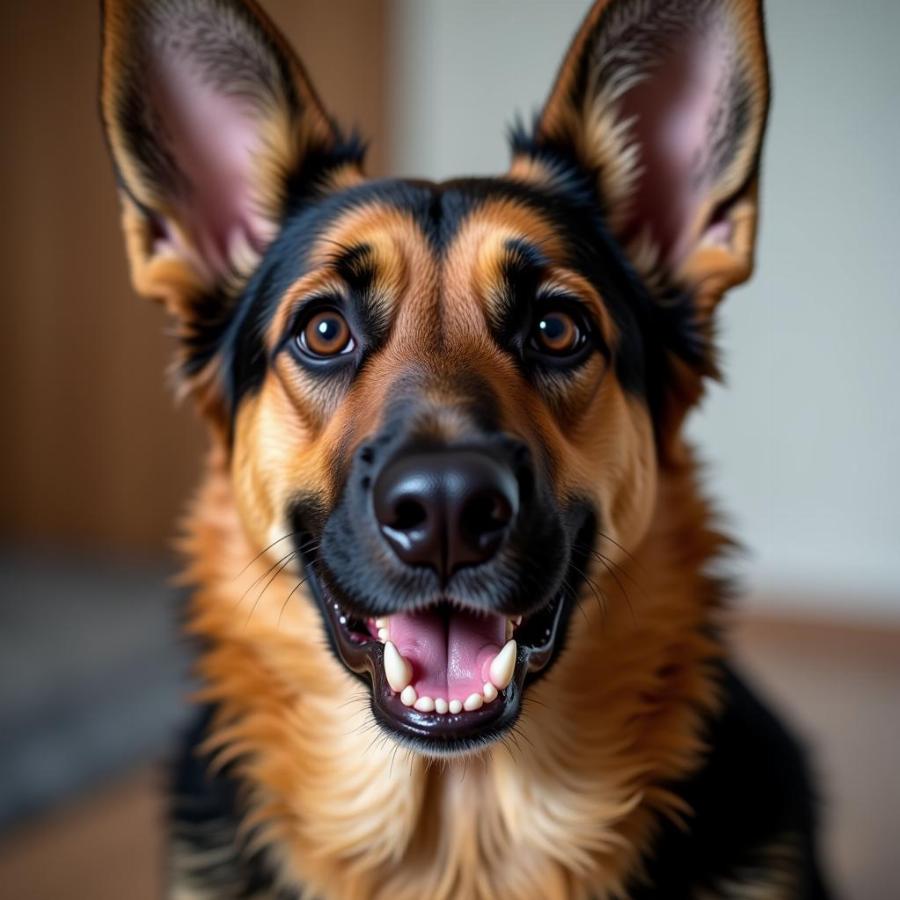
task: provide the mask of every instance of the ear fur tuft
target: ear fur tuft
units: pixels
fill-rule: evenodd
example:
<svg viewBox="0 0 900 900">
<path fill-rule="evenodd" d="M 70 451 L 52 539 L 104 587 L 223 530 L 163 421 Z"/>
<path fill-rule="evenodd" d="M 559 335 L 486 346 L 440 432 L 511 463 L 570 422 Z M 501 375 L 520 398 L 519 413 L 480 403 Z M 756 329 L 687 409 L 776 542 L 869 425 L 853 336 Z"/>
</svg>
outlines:
<svg viewBox="0 0 900 900">
<path fill-rule="evenodd" d="M 540 162 L 545 180 L 573 168 L 589 174 L 608 224 L 639 269 L 650 281 L 670 278 L 695 293 L 700 304 L 711 307 L 726 288 L 747 278 L 752 268 L 757 199 L 756 181 L 768 103 L 768 78 L 761 8 L 758 0 L 597 0 L 575 37 L 530 140 L 515 138 L 513 173 L 521 175 Z"/>
<path fill-rule="evenodd" d="M 234 299 L 275 236 L 287 211 L 328 190 L 333 181 L 360 180 L 364 147 L 358 139 L 345 140 L 325 112 L 299 60 L 254 0 L 106 0 L 103 9 L 101 113 L 122 196 L 122 222 L 134 286 L 140 294 L 163 302 L 177 320 L 185 355 L 184 371 L 197 381 L 230 317 Z"/>
</svg>

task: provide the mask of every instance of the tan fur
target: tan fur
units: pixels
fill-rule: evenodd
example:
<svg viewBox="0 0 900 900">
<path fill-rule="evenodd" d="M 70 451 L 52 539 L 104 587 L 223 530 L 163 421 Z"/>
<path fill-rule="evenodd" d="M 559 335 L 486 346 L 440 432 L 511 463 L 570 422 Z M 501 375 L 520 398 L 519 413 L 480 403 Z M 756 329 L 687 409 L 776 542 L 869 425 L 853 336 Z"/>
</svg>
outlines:
<svg viewBox="0 0 900 900">
<path fill-rule="evenodd" d="M 715 595 L 702 570 L 724 541 L 707 527 L 707 509 L 696 493 L 689 454 L 659 473 L 647 408 L 627 396 L 611 373 L 593 372 L 595 385 L 567 426 L 532 390 L 524 389 L 506 360 L 482 334 L 507 237 L 537 241 L 550 256 L 562 252 L 544 223 L 507 203 L 486 206 L 463 227 L 441 264 L 430 255 L 411 220 L 373 204 L 338 220 L 322 241 L 321 266 L 285 294 L 284 305 L 328 277 L 328 247 L 350 236 L 369 244 L 389 274 L 377 280 L 397 321 L 391 340 L 338 405 L 321 416 L 293 366 L 266 381 L 258 397 L 246 399 L 237 418 L 233 456 L 216 450 L 189 526 L 190 583 L 198 585 L 189 626 L 209 647 L 198 664 L 206 699 L 218 703 L 219 717 L 209 742 L 220 763 L 233 762 L 252 790 L 250 825 L 259 825 L 258 840 L 274 850 L 285 884 L 301 881 L 317 896 L 332 898 L 573 898 L 621 896 L 662 816 L 689 815 L 660 785 L 694 771 L 702 757 L 696 721 L 716 705 L 708 666 L 719 650 L 703 632 L 715 612 Z M 394 377 L 411 366 L 427 381 L 429 372 L 475 370 L 498 385 L 506 428 L 549 449 L 559 468 L 558 493 L 588 492 L 611 531 L 594 559 L 566 651 L 550 674 L 528 692 L 517 732 L 479 758 L 438 763 L 410 754 L 373 729 L 365 689 L 338 663 L 326 644 L 321 617 L 293 561 L 289 539 L 259 551 L 288 532 L 279 512 L 295 488 L 313 486 L 332 502 L 333 446 L 350 433 L 352 446 L 374 431 Z M 443 353 L 430 346 L 420 325 L 434 315 L 438 283 L 445 290 Z M 578 283 L 559 261 L 547 278 Z"/>
<path fill-rule="evenodd" d="M 570 646 L 553 671 L 529 693 L 517 734 L 479 759 L 429 763 L 371 731 L 366 688 L 352 679 L 327 649 L 319 613 L 302 587 L 284 604 L 297 582 L 296 573 L 281 572 L 264 590 L 269 563 L 260 559 L 235 578 L 258 554 L 234 512 L 233 488 L 222 457 L 215 454 L 190 524 L 191 581 L 202 585 L 192 604 L 191 629 L 215 644 L 201 659 L 200 672 L 209 686 L 203 697 L 220 703 L 220 720 L 210 743 L 253 785 L 253 821 L 262 825 L 261 838 L 275 848 L 286 883 L 300 879 L 318 896 L 340 898 L 565 898 L 622 896 L 624 880 L 632 874 L 660 815 L 689 815 L 660 785 L 694 771 L 700 759 L 697 718 L 714 708 L 716 693 L 707 666 L 719 650 L 701 631 L 716 614 L 715 595 L 701 569 L 724 543 L 707 525 L 708 510 L 697 494 L 689 465 L 661 473 L 651 530 L 627 559 L 613 545 L 599 546 L 613 561 L 618 582 L 598 564 L 591 573 L 603 603 L 586 590 L 581 617 L 573 622 Z"/>
<path fill-rule="evenodd" d="M 602 295 L 567 264 L 566 248 L 552 224 L 521 202 L 495 199 L 479 204 L 439 254 L 411 215 L 374 200 L 335 216 L 307 255 L 304 273 L 281 297 L 263 340 L 273 360 L 259 389 L 243 396 L 232 421 L 226 419 L 213 366 L 193 376 L 192 388 L 214 429 L 206 476 L 185 528 L 186 581 L 194 587 L 187 630 L 202 638 L 200 699 L 216 704 L 206 748 L 219 766 L 229 765 L 247 792 L 246 834 L 273 859 L 280 882 L 321 900 L 539 900 L 625 898 L 664 819 L 687 823 L 692 813 L 667 786 L 703 766 L 700 721 L 718 708 L 715 670 L 720 589 L 707 570 L 728 542 L 712 528 L 681 427 L 714 364 L 690 366 L 673 358 L 661 418 L 655 428 L 647 405 L 619 384 L 613 362 L 620 336 Z M 369 709 L 369 689 L 347 671 L 328 646 L 322 615 L 305 582 L 285 512 L 299 493 L 312 494 L 327 509 L 336 501 L 349 454 L 378 431 L 398 383 L 415 381 L 431 435 L 453 440 L 466 428 L 464 374 L 489 385 L 499 405 L 500 428 L 551 460 L 552 490 L 561 504 L 574 495 L 590 500 L 602 522 L 563 653 L 544 677 L 527 689 L 516 730 L 470 757 L 439 761 L 408 750 L 377 728 Z M 722 292 L 751 273 L 756 221 L 755 156 L 765 115 L 765 49 L 753 0 L 726 0 L 757 92 L 748 135 L 719 181 L 710 186 L 673 279 L 693 292 L 705 323 Z M 113 154 L 131 193 L 124 197 L 123 222 L 137 290 L 164 300 L 189 335 L 195 297 L 210 285 L 173 208 L 144 182 L 115 126 L 116 72 L 125 66 L 124 6 L 112 1 L 104 57 L 104 108 Z M 529 242 L 548 260 L 542 286 L 563 288 L 589 310 L 611 354 L 596 353 L 566 379 L 543 373 L 528 379 L 489 334 L 501 304 L 509 240 Z M 631 122 L 618 114 L 624 83 L 596 84 L 580 105 L 572 99 L 577 65 L 609 4 L 600 0 L 577 36 L 540 121 L 539 135 L 566 142 L 598 179 L 612 227 L 622 227 L 640 167 Z M 363 245 L 374 276 L 370 299 L 391 325 L 384 343 L 352 380 L 341 386 L 311 376 L 286 353 L 276 355 L 299 308 L 309 297 L 343 292 L 335 253 Z M 282 101 L 262 111 L 262 153 L 255 196 L 262 214 L 274 219 L 285 170 L 336 137 L 302 69 L 265 18 L 260 25 L 285 53 L 303 111 L 295 121 Z M 506 178 L 519 183 L 549 186 L 559 174 L 539 159 L 521 155 Z M 179 253 L 161 252 L 140 203 L 171 222 Z M 702 240 L 709 212 L 729 196 L 727 241 Z M 645 275 L 659 265 L 658 247 L 639 234 L 627 249 Z M 233 297 L 256 261 L 250 251 L 235 259 L 223 295 Z M 342 190 L 362 180 L 356 165 L 341 165 L 317 191 Z M 175 897 L 205 896 L 180 877 L 191 868 L 177 863 Z M 636 0 L 626 9 L 637 16 L 645 4 Z"/>
<path fill-rule="evenodd" d="M 533 391 L 522 390 L 500 354 L 481 338 L 491 284 L 505 240 L 484 242 L 489 233 L 540 241 L 546 252 L 559 251 L 544 224 L 505 204 L 485 208 L 459 233 L 439 272 L 410 221 L 373 206 L 338 221 L 322 246 L 346 232 L 371 244 L 391 275 L 380 280 L 398 323 L 395 337 L 326 419 L 309 415 L 310 399 L 290 373 L 268 379 L 259 397 L 246 400 L 238 417 L 232 457 L 216 449 L 189 527 L 190 583 L 198 585 L 189 626 L 209 647 L 199 662 L 205 693 L 221 710 L 210 742 L 221 762 L 234 761 L 253 792 L 250 824 L 260 825 L 259 840 L 274 848 L 286 884 L 299 879 L 318 896 L 339 898 L 562 897 L 620 896 L 661 816 L 689 814 L 659 785 L 693 771 L 701 758 L 695 723 L 716 701 L 707 666 L 718 650 L 701 632 L 714 613 L 714 595 L 701 570 L 723 543 L 708 527 L 706 507 L 696 494 L 688 458 L 657 475 L 650 422 L 642 403 L 629 399 L 609 372 L 577 416 L 579 427 L 566 432 Z M 429 368 L 476 369 L 498 383 L 508 428 L 549 448 L 559 465 L 558 492 L 589 491 L 611 531 L 592 566 L 567 651 L 549 675 L 528 692 L 517 732 L 481 757 L 439 764 L 410 754 L 372 729 L 366 690 L 338 663 L 326 645 L 321 616 L 299 579 L 287 540 L 259 552 L 288 529 L 278 516 L 291 490 L 316 484 L 330 500 L 332 446 L 350 429 L 356 442 L 372 431 L 397 370 L 414 365 L 426 380 Z M 454 294 L 455 314 L 445 317 L 444 354 L 431 352 L 416 323 L 429 315 L 439 280 Z M 561 265 L 548 278 L 568 278 Z"/>
</svg>

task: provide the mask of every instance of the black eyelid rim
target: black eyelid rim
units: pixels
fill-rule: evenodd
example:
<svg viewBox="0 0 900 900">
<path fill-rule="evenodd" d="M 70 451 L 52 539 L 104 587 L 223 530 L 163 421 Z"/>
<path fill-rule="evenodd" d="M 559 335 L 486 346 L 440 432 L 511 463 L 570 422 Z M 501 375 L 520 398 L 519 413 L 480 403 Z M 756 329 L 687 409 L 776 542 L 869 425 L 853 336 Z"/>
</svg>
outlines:
<svg viewBox="0 0 900 900">
<path fill-rule="evenodd" d="M 310 368 L 319 368 L 329 366 L 339 366 L 352 358 L 359 356 L 364 348 L 364 343 L 360 337 L 360 327 L 352 303 L 338 290 L 313 292 L 296 299 L 287 318 L 287 323 L 282 334 L 271 353 L 270 361 L 273 362 L 287 349 L 300 364 Z M 339 313 L 347 322 L 354 345 L 353 350 L 326 357 L 318 357 L 303 353 L 297 345 L 297 338 L 305 325 L 316 313 L 333 310 Z"/>
<path fill-rule="evenodd" d="M 580 348 L 568 356 L 541 352 L 529 347 L 529 340 L 525 341 L 524 350 L 530 350 L 530 356 L 554 361 L 559 368 L 570 365 L 569 361 L 578 358 L 578 362 L 572 363 L 573 367 L 582 361 L 579 357 L 583 350 L 588 346 L 610 359 L 611 353 L 601 325 L 597 320 L 589 304 L 576 294 L 556 286 L 539 288 L 535 298 L 533 322 L 549 309 L 559 308 L 563 311 L 572 313 L 580 319 L 585 332 L 585 340 Z"/>
</svg>

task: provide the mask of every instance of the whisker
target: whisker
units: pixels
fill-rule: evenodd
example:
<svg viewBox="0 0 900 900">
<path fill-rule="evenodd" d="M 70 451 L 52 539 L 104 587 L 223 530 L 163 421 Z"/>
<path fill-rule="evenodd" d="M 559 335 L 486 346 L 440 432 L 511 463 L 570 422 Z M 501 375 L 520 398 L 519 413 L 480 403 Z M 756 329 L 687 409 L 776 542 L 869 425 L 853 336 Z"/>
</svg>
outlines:
<svg viewBox="0 0 900 900">
<path fill-rule="evenodd" d="M 233 608 L 238 608 L 252 589 L 261 581 L 276 567 L 285 560 L 305 549 L 309 549 L 308 542 L 299 548 L 293 550 L 288 554 L 275 562 L 269 567 L 249 585 L 237 602 L 235 603 Z M 258 560 L 259 554 L 256 558 Z"/>
<path fill-rule="evenodd" d="M 395 744 L 394 748 L 391 754 L 391 758 L 389 766 L 389 777 L 392 777 L 393 768 L 395 759 L 400 748 L 400 744 Z"/>
<path fill-rule="evenodd" d="M 292 551 L 274 562 L 246 588 L 238 600 L 234 603 L 233 608 L 236 609 L 241 606 L 249 593 L 268 575 L 283 561 L 293 555 L 294 551 Z"/>
<path fill-rule="evenodd" d="M 585 583 L 589 586 L 594 594 L 596 600 L 601 611 L 605 612 L 608 606 L 608 601 L 603 591 L 596 585 L 595 581 L 587 575 L 588 574 L 570 562 L 571 568 L 584 579 Z M 569 585 L 570 592 L 575 595 L 574 589 Z"/>
<path fill-rule="evenodd" d="M 296 532 L 292 531 L 278 538 L 260 551 L 235 575 L 233 580 L 239 579 L 259 558 L 265 554 L 277 544 L 285 540 L 294 536 Z"/>
<path fill-rule="evenodd" d="M 292 553 L 285 557 L 279 567 L 271 576 L 267 582 L 260 591 L 256 598 L 244 624 L 245 628 L 249 623 L 263 595 L 272 583 L 290 562 L 296 554 Z"/>
<path fill-rule="evenodd" d="M 364 755 L 368 756 L 369 754 L 375 746 L 381 736 L 380 734 L 376 733 L 368 745 L 365 751 Z"/>
<path fill-rule="evenodd" d="M 606 568 L 609 573 L 616 582 L 629 609 L 633 622 L 636 621 L 633 604 L 631 602 L 630 596 L 610 565 L 606 558 L 598 554 L 596 557 Z"/>
<path fill-rule="evenodd" d="M 281 621 L 286 608 L 291 598 L 300 587 L 308 581 L 309 576 L 306 576 L 297 582 L 288 594 L 282 604 L 278 619 L 277 627 L 280 628 Z"/>
<path fill-rule="evenodd" d="M 365 703 L 365 696 L 354 695 L 347 700 L 339 704 L 337 708 L 341 709 L 346 707 L 354 703 Z"/>
<path fill-rule="evenodd" d="M 589 553 L 597 559 L 612 567 L 616 570 L 636 588 L 646 595 L 643 585 L 625 568 L 600 552 L 595 549 L 589 549 Z"/>
<path fill-rule="evenodd" d="M 638 559 L 625 547 L 610 536 L 603 532 L 598 532 L 596 536 L 612 544 L 624 553 L 638 568 L 642 568 L 642 567 Z"/>
<path fill-rule="evenodd" d="M 540 706 L 546 709 L 551 709 L 550 705 L 534 697 L 527 693 L 522 699 L 523 709 L 526 704 L 532 704 Z"/>
<path fill-rule="evenodd" d="M 534 743 L 520 727 L 519 723 L 517 721 L 512 730 L 516 733 L 517 737 L 519 737 L 527 743 L 531 749 L 536 751 L 536 747 Z"/>
<path fill-rule="evenodd" d="M 347 733 L 348 735 L 363 734 L 372 731 L 378 731 L 378 724 L 372 720 L 362 723 L 351 731 Z"/>
</svg>

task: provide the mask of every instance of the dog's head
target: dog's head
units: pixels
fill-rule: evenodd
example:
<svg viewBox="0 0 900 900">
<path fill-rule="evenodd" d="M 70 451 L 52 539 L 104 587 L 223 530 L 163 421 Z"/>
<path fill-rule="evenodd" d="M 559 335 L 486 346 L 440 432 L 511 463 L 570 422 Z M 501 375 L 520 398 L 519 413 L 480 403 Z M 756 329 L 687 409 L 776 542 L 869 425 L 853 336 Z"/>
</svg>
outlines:
<svg viewBox="0 0 900 900">
<path fill-rule="evenodd" d="M 384 727 L 428 752 L 453 752 L 501 734 L 515 721 L 528 685 L 549 669 L 578 620 L 572 616 L 597 566 L 640 544 L 654 512 L 658 469 L 672 461 L 681 419 L 713 369 L 712 312 L 723 290 L 749 276 L 755 232 L 758 160 L 769 92 L 758 0 L 598 0 L 580 29 L 534 128 L 515 132 L 511 169 L 502 177 L 435 183 L 363 178 L 361 146 L 339 133 L 287 45 L 254 3 L 231 0 L 106 0 L 102 111 L 121 190 L 127 245 L 137 290 L 164 302 L 180 324 L 182 374 L 227 454 L 236 506 L 256 549 L 282 556 L 289 540 L 298 571 L 320 611 L 335 659 L 370 685 L 373 715 Z"/>
</svg>

